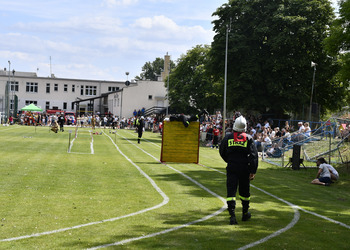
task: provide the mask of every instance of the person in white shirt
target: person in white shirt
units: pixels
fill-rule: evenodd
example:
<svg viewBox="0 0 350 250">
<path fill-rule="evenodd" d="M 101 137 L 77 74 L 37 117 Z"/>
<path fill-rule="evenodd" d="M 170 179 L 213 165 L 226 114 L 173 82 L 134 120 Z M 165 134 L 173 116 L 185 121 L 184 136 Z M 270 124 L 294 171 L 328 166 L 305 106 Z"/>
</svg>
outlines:
<svg viewBox="0 0 350 250">
<path fill-rule="evenodd" d="M 303 125 L 303 122 L 298 122 L 299 129 L 298 130 L 299 133 L 303 133 L 305 128 Z"/>
<path fill-rule="evenodd" d="M 331 174 L 328 167 L 326 166 L 329 164 L 325 164 L 326 160 L 325 162 L 324 158 L 319 158 L 316 163 L 318 168 L 319 169 L 316 178 L 310 183 L 319 185 L 328 186 L 332 183 L 331 178 Z"/>
<path fill-rule="evenodd" d="M 331 180 L 333 181 L 337 181 L 339 178 L 339 173 L 337 171 L 332 165 L 328 164 L 326 160 L 322 157 L 318 159 L 321 163 L 321 164 L 326 166 L 328 169 L 331 175 Z"/>
<path fill-rule="evenodd" d="M 304 128 L 303 132 L 305 136 L 310 137 L 311 135 L 311 129 L 308 122 L 305 122 L 304 124 Z"/>
</svg>

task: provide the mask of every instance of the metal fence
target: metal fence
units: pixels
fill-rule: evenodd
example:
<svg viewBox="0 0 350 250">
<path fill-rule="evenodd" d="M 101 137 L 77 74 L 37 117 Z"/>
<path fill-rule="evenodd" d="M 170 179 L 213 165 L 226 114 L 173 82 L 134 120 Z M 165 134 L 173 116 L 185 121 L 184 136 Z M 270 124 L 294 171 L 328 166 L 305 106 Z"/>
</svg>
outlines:
<svg viewBox="0 0 350 250">
<path fill-rule="evenodd" d="M 350 163 L 350 134 L 349 129 L 350 120 L 339 118 L 331 118 L 324 122 L 321 122 L 319 127 L 312 131 L 312 135 L 309 137 L 299 133 L 293 133 L 289 141 L 287 138 L 278 138 L 273 140 L 269 145 L 263 144 L 262 151 L 262 160 L 278 166 L 285 167 L 291 162 L 293 151 L 293 145 L 301 145 L 301 156 L 302 162 L 305 167 L 315 167 L 316 158 L 323 157 L 328 160 L 329 163 L 336 164 Z"/>
</svg>

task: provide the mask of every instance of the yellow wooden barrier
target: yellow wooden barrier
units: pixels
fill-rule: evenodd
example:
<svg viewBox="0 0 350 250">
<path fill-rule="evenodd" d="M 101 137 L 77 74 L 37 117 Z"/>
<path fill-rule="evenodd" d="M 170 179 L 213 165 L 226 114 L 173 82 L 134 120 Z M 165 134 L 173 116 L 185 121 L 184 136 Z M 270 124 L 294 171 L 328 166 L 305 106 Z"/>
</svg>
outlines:
<svg viewBox="0 0 350 250">
<path fill-rule="evenodd" d="M 161 162 L 170 162 L 193 163 L 198 163 L 199 157 L 199 138 L 200 134 L 199 131 L 199 122 L 191 122 L 187 128 L 186 128 L 182 122 L 176 121 L 164 121 L 163 130 L 162 142 L 161 157 Z"/>
</svg>

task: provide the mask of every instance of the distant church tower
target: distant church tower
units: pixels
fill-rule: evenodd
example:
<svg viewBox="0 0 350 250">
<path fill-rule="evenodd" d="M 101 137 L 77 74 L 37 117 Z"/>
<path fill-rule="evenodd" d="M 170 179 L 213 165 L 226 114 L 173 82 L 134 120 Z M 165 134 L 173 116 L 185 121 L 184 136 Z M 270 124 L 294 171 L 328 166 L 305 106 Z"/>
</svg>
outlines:
<svg viewBox="0 0 350 250">
<path fill-rule="evenodd" d="M 168 51 L 167 53 L 164 57 L 164 69 L 162 73 L 161 74 L 162 80 L 165 81 L 166 77 L 169 76 L 170 70 L 170 55 L 168 55 Z"/>
</svg>

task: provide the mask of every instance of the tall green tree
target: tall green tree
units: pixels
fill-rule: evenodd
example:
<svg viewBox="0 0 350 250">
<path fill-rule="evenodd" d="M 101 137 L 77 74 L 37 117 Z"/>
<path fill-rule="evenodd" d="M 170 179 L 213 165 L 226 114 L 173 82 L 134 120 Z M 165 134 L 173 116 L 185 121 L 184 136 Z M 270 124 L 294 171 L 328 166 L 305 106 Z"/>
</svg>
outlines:
<svg viewBox="0 0 350 250">
<path fill-rule="evenodd" d="M 323 105 L 327 105 L 324 98 L 337 101 L 336 97 L 331 89 L 331 79 L 335 72 L 330 59 L 324 51 L 322 42 L 326 36 L 327 29 L 333 18 L 333 10 L 328 0 L 256 0 L 252 1 L 240 0 L 230 0 L 227 4 L 221 5 L 213 15 L 218 18 L 213 22 L 216 35 L 212 44 L 210 70 L 218 77 L 222 77 L 224 73 L 226 30 L 230 28 L 229 34 L 227 108 L 232 110 L 236 109 L 253 110 L 263 113 L 270 113 L 281 114 L 288 112 L 300 111 L 304 105 L 308 107 L 311 93 L 313 71 L 310 61 L 317 62 L 316 90 L 313 100 Z"/>
<path fill-rule="evenodd" d="M 329 54 L 336 59 L 339 66 L 339 70 L 335 78 L 334 77 L 334 82 L 344 89 L 344 93 L 347 93 L 343 101 L 348 104 L 350 101 L 349 86 L 350 88 L 350 0 L 343 0 L 339 2 L 339 16 L 333 23 L 330 30 L 329 36 L 325 40 L 325 45 Z"/>
<path fill-rule="evenodd" d="M 221 107 L 219 101 L 220 97 L 217 93 L 219 92 L 220 84 L 214 82 L 211 76 L 206 69 L 206 65 L 208 65 L 210 46 L 206 45 L 198 45 L 179 58 L 177 62 L 177 66 L 171 71 L 169 81 L 169 88 L 170 92 L 169 94 L 170 106 L 179 113 L 193 113 L 200 109 L 206 109 L 212 113 L 216 107 L 217 108 L 219 102 L 219 108 Z M 168 82 L 166 79 L 166 86 Z"/>
<path fill-rule="evenodd" d="M 135 77 L 135 79 L 140 80 L 147 80 L 156 81 L 158 80 L 158 76 L 161 76 L 161 73 L 164 69 L 164 59 L 162 58 L 157 57 L 153 62 L 146 62 L 142 68 L 142 72 L 143 71 L 140 75 Z M 173 61 L 171 59 L 170 63 L 171 65 L 170 66 L 171 68 L 175 67 L 175 65 Z"/>
</svg>

